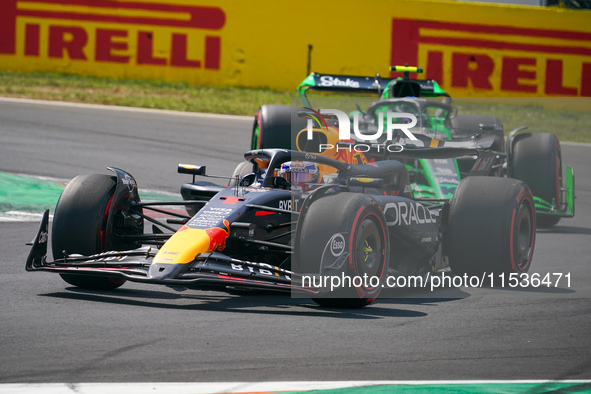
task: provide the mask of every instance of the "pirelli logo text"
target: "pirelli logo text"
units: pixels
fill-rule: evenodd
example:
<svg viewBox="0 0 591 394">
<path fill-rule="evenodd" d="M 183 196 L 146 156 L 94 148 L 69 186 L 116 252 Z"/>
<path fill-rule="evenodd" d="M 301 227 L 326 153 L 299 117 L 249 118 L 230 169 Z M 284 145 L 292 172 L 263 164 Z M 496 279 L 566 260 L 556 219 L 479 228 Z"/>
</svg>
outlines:
<svg viewBox="0 0 591 394">
<path fill-rule="evenodd" d="M 144 65 L 219 70 L 221 57 L 221 37 L 219 33 L 226 23 L 225 11 L 216 7 L 177 5 L 164 1 L 160 3 L 110 0 L 2 0 L 2 12 L 0 16 L 0 55 L 15 55 L 27 58 L 60 59 L 83 62 L 94 63 L 98 66 L 112 64 Z"/>
<path fill-rule="evenodd" d="M 591 96 L 591 32 L 516 27 L 510 26 L 428 21 L 411 19 L 393 18 L 392 23 L 392 39 L 391 64 L 416 64 L 425 65 L 426 77 L 436 80 L 445 89 L 456 95 L 472 91 L 480 95 L 497 96 Z M 573 30 L 582 27 L 573 25 Z"/>
</svg>

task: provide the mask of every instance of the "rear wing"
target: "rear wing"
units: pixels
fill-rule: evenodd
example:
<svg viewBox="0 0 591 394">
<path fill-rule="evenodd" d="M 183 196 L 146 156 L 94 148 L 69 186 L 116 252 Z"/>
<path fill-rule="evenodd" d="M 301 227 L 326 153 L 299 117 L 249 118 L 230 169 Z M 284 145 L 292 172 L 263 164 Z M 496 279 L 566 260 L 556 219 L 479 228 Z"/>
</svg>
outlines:
<svg viewBox="0 0 591 394">
<path fill-rule="evenodd" d="M 434 80 L 428 80 L 410 79 L 408 73 L 419 73 L 423 70 L 417 67 L 397 66 L 392 66 L 390 71 L 400 72 L 404 73 L 402 78 L 384 78 L 377 74 L 373 77 L 336 74 L 330 74 L 312 73 L 298 86 L 297 90 L 303 102 L 305 107 L 311 107 L 306 92 L 311 89 L 313 90 L 346 93 L 365 93 L 385 98 L 398 97 L 431 97 L 448 96 Z"/>
</svg>

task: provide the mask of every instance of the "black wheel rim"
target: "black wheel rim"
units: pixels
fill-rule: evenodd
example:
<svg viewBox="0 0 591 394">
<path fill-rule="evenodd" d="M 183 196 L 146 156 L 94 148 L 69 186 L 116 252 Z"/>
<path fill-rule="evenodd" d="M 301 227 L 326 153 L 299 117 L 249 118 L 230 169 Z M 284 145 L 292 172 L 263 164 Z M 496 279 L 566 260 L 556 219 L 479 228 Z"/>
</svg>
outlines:
<svg viewBox="0 0 591 394">
<path fill-rule="evenodd" d="M 523 204 L 520 205 L 515 217 L 513 236 L 513 255 L 516 267 L 519 271 L 523 271 L 528 267 L 533 249 L 533 216 L 534 214 L 531 208 L 531 205 L 527 199 Z"/>
<path fill-rule="evenodd" d="M 375 215 L 372 213 L 365 216 L 359 225 L 355 245 L 354 255 L 357 274 L 362 277 L 365 275 L 370 278 L 375 277 L 381 277 L 384 270 L 384 246 L 385 244 L 383 228 Z M 373 288 L 373 285 L 368 288 Z"/>
</svg>

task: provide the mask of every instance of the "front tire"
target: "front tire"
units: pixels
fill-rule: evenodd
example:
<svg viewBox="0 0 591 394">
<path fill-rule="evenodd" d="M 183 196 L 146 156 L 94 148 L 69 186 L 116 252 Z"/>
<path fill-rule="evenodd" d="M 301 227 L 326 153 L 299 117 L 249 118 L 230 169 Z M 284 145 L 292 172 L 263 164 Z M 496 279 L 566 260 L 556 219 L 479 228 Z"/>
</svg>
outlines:
<svg viewBox="0 0 591 394">
<path fill-rule="evenodd" d="M 253 164 L 248 161 L 243 161 L 237 165 L 233 172 L 231 176 L 232 179 L 229 181 L 228 186 L 233 187 L 239 186 L 243 178 L 247 175 L 253 173 Z M 238 182 L 235 180 L 238 179 Z"/>
<path fill-rule="evenodd" d="M 524 181 L 529 186 L 533 195 L 550 203 L 555 202 L 556 206 L 560 207 L 561 202 L 562 174 L 562 166 L 560 145 L 556 136 L 550 133 L 525 133 L 517 136 L 513 144 L 511 162 L 511 177 Z M 539 227 L 549 227 L 559 223 L 560 217 L 556 216 L 537 215 L 537 222 Z"/>
<path fill-rule="evenodd" d="M 113 239 L 106 239 L 109 235 L 113 236 L 113 229 L 107 228 L 107 219 L 110 205 L 115 203 L 113 199 L 116 183 L 116 177 L 102 174 L 79 176 L 70 181 L 59 198 L 54 215 L 52 229 L 52 250 L 54 259 L 64 258 L 64 252 L 68 254 L 81 254 L 86 256 L 104 252 L 114 247 L 122 249 L 138 247 L 134 244 L 124 244 Z M 108 290 L 116 288 L 124 284 L 126 280 L 116 278 L 75 274 L 59 274 L 68 283 L 78 287 L 97 290 Z M 131 230 L 132 233 L 140 230 Z"/>
<path fill-rule="evenodd" d="M 450 204 L 448 223 L 444 246 L 452 271 L 456 274 L 480 275 L 494 273 L 525 273 L 529 269 L 533 254 L 535 239 L 535 212 L 532 194 L 526 184 L 516 179 L 489 177 L 468 177 L 460 183 Z"/>
</svg>

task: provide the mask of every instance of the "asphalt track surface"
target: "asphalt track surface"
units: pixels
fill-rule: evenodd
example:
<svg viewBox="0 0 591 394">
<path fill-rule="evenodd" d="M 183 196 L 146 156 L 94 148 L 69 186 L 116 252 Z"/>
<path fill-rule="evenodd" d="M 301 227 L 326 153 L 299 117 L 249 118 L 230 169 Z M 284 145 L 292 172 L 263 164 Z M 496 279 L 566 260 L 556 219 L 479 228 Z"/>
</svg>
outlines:
<svg viewBox="0 0 591 394">
<path fill-rule="evenodd" d="M 155 382 L 325 380 L 571 379 L 591 379 L 591 272 L 590 255 L 591 147 L 563 145 L 563 161 L 576 169 L 576 218 L 561 221 L 555 228 L 538 232 L 531 273 L 571 273 L 570 289 L 562 281 L 559 288 L 448 288 L 443 291 L 388 292 L 392 299 L 383 299 L 362 310 L 346 311 L 320 308 L 308 300 L 273 294 L 233 294 L 190 290 L 182 292 L 155 285 L 127 284 L 113 292 L 79 290 L 50 273 L 25 273 L 24 264 L 29 248 L 24 243 L 33 239 L 38 224 L 0 222 L 0 382 Z M 21 173 L 69 179 L 76 175 L 103 172 L 107 166 L 121 167 L 134 174 L 141 188 L 175 192 L 188 177 L 175 173 L 178 162 L 208 165 L 208 172 L 229 175 L 249 144 L 251 120 L 246 118 L 178 115 L 165 112 L 135 111 L 0 101 L 0 171 Z"/>
</svg>

